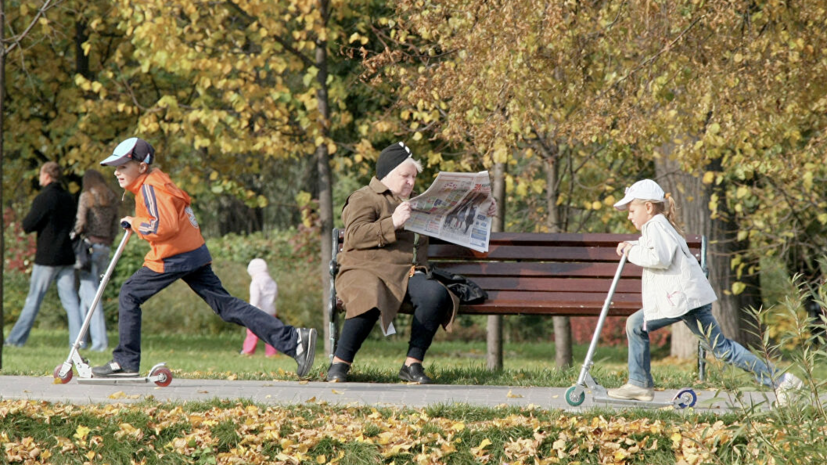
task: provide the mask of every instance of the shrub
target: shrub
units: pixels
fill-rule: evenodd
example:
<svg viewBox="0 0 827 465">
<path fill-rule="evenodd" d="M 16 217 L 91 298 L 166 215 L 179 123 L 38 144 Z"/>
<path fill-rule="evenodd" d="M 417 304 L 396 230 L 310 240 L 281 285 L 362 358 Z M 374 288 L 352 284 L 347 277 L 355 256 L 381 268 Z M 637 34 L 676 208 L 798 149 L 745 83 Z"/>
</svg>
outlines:
<svg viewBox="0 0 827 465">
<path fill-rule="evenodd" d="M 12 208 L 6 208 L 3 213 L 5 226 L 4 233 L 4 271 L 17 271 L 30 274 L 36 250 L 36 234 L 25 234 L 19 220 L 19 216 Z"/>
<path fill-rule="evenodd" d="M 822 392 L 825 386 L 822 375 L 827 354 L 815 346 L 823 346 L 824 340 L 819 340 L 819 344 L 801 343 L 811 338 L 810 332 L 812 323 L 800 310 L 804 301 L 812 298 L 822 307 L 827 306 L 827 283 L 822 283 L 817 289 L 811 290 L 802 284 L 800 276 L 790 278 L 790 288 L 795 290 L 774 306 L 750 310 L 756 322 L 775 321 L 789 321 L 788 329 L 776 334 L 777 338 L 771 338 L 763 325 L 756 324 L 761 343 L 757 351 L 758 355 L 769 361 L 777 354 L 783 354 L 791 364 L 784 370 L 779 370 L 779 377 L 783 371 L 793 372 L 805 382 L 802 391 L 790 393 L 790 405 L 767 409 L 765 405 L 744 405 L 744 414 L 741 422 L 728 427 L 731 440 L 716 452 L 721 463 L 743 464 L 762 463 L 794 463 L 799 464 L 824 463 L 827 456 L 827 445 L 820 439 L 827 428 L 827 413 Z M 725 389 L 732 398 L 741 400 L 740 389 Z M 815 326 L 822 332 L 825 328 L 822 321 Z M 773 361 L 774 366 L 781 368 L 780 364 Z M 767 425 L 779 425 L 773 428 Z"/>
<path fill-rule="evenodd" d="M 627 346 L 627 340 L 625 332 L 626 317 L 607 317 L 601 332 L 600 339 L 600 345 L 605 346 Z M 589 344 L 596 328 L 598 317 L 578 317 L 571 319 L 572 335 L 575 344 Z M 671 332 L 666 328 L 650 333 L 650 347 L 663 347 L 669 344 Z"/>
</svg>

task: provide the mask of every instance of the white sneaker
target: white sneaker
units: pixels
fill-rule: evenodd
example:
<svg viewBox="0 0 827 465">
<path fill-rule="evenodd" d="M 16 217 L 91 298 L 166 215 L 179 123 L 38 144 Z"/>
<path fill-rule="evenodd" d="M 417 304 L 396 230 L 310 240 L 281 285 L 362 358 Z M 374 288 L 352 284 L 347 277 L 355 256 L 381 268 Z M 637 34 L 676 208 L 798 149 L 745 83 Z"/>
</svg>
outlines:
<svg viewBox="0 0 827 465">
<path fill-rule="evenodd" d="M 612 398 L 628 400 L 652 401 L 654 397 L 654 388 L 645 388 L 633 385 L 633 384 L 628 383 L 619 388 L 607 390 L 607 395 Z"/>
<path fill-rule="evenodd" d="M 776 389 L 776 406 L 788 406 L 791 400 L 803 387 L 803 382 L 796 376 L 790 373 L 785 373 L 782 378 L 781 381 Z"/>
</svg>

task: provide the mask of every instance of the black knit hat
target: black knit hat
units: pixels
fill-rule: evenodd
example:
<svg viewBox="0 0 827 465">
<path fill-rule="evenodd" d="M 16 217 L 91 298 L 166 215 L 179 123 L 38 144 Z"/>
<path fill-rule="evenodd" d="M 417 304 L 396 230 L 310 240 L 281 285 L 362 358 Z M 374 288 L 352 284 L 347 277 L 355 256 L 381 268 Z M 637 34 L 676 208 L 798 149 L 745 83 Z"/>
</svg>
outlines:
<svg viewBox="0 0 827 465">
<path fill-rule="evenodd" d="M 408 158 L 412 156 L 410 149 L 402 142 L 398 142 L 387 147 L 381 152 L 376 165 L 376 175 L 377 179 L 381 180 L 389 174 L 392 170 L 398 166 Z"/>
</svg>

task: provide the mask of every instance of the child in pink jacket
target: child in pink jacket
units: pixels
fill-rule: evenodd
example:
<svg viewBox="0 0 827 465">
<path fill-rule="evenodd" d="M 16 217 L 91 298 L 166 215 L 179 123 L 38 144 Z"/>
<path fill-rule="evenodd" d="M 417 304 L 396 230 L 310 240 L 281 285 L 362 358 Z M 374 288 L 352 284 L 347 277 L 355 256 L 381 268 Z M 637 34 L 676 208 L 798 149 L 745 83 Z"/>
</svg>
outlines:
<svg viewBox="0 0 827 465">
<path fill-rule="evenodd" d="M 248 273 L 252 279 L 250 286 L 250 304 L 273 317 L 277 316 L 275 301 L 278 295 L 278 287 L 276 283 L 269 274 L 267 264 L 263 259 L 255 258 L 248 265 L 247 269 Z M 254 355 L 259 338 L 249 329 L 246 330 L 247 335 L 242 347 L 241 354 L 248 355 Z M 265 344 L 265 352 L 267 357 L 271 357 L 277 355 L 277 350 L 269 344 Z"/>
</svg>

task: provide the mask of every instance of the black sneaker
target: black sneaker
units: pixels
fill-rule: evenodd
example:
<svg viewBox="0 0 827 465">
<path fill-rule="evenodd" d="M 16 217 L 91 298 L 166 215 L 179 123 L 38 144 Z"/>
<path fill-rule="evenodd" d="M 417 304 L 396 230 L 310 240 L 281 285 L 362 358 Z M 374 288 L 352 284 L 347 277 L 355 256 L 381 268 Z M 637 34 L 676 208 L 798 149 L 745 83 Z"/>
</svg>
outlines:
<svg viewBox="0 0 827 465">
<path fill-rule="evenodd" d="M 123 369 L 116 361 L 112 360 L 104 365 L 97 367 L 93 367 L 92 370 L 93 377 L 104 378 L 111 377 L 109 378 L 118 377 L 137 377 L 139 372 Z"/>
<path fill-rule="evenodd" d="M 337 362 L 339 363 L 333 363 L 331 364 L 327 373 L 326 380 L 329 382 L 346 382 L 348 373 L 351 366 L 345 363 Z"/>
<path fill-rule="evenodd" d="M 315 329 L 297 328 L 298 338 L 295 359 L 297 363 L 297 368 L 296 372 L 299 378 L 303 378 L 307 376 L 314 363 L 317 333 Z"/>
<path fill-rule="evenodd" d="M 433 382 L 425 373 L 425 371 L 421 363 L 413 363 L 411 366 L 403 365 L 399 372 L 399 378 L 405 381 L 420 384 L 429 384 Z"/>
</svg>

